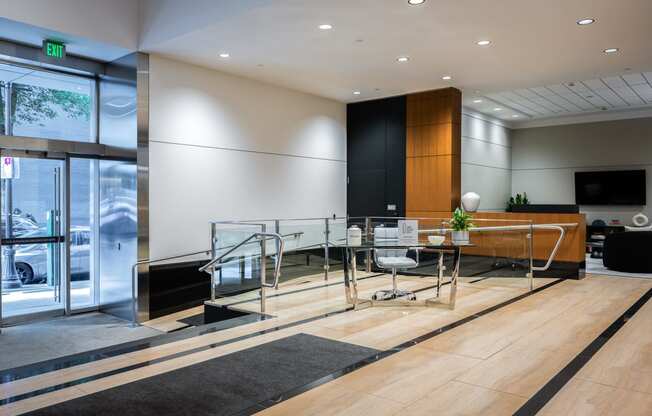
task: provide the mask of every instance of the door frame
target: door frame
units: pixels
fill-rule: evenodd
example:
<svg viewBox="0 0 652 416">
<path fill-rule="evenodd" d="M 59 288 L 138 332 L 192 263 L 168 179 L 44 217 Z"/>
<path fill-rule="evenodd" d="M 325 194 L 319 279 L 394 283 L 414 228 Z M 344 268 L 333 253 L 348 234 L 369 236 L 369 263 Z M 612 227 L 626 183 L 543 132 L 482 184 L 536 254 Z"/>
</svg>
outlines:
<svg viewBox="0 0 652 416">
<path fill-rule="evenodd" d="M 0 157 L 4 156 L 48 160 L 57 160 L 62 162 L 62 170 L 59 174 L 58 180 L 55 180 L 54 189 L 56 197 L 54 209 L 58 211 L 59 219 L 57 224 L 59 229 L 56 235 L 44 238 L 60 239 L 58 251 L 60 259 L 58 266 L 59 278 L 58 287 L 54 289 L 59 291 L 61 297 L 60 306 L 49 310 L 28 313 L 7 317 L 3 317 L 3 309 L 2 294 L 0 289 L 0 327 L 4 325 L 12 325 L 23 322 L 50 317 L 62 316 L 70 313 L 70 308 L 69 273 L 70 267 L 69 244 L 70 239 L 69 226 L 70 222 L 69 187 L 69 159 L 67 155 L 49 152 L 40 152 L 11 149 L 0 146 Z M 2 210 L 2 198 L 0 198 L 0 213 Z M 2 249 L 2 242 L 0 238 L 0 253 Z M 0 254 L 0 267 L 3 258 Z"/>
<path fill-rule="evenodd" d="M 70 175 L 71 159 L 84 159 L 125 161 L 136 163 L 136 149 L 126 149 L 94 143 L 0 135 L 0 155 L 5 155 L 23 158 L 54 159 L 64 161 L 61 178 L 62 192 L 61 199 L 63 235 L 64 239 L 62 252 L 61 279 L 62 307 L 47 311 L 36 312 L 8 317 L 3 317 L 1 294 L 0 295 L 0 332 L 2 326 L 13 325 L 29 321 L 95 311 L 100 310 L 99 299 L 97 304 L 73 309 L 71 303 L 70 234 L 71 180 Z M 93 180 L 93 186 L 97 184 L 97 180 Z M 99 239 L 99 233 L 93 237 Z M 0 251 L 2 245 L 0 240 Z"/>
</svg>

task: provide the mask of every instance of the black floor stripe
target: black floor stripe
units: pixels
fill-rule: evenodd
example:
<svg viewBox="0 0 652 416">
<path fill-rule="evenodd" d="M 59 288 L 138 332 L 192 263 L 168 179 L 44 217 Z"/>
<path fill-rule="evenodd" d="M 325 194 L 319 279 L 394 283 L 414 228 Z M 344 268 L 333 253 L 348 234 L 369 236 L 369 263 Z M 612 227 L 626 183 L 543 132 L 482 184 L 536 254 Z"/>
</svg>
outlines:
<svg viewBox="0 0 652 416">
<path fill-rule="evenodd" d="M 248 339 L 261 335 L 301 325 L 353 310 L 353 306 L 343 310 L 325 314 L 249 334 L 239 337 L 177 353 L 156 359 L 113 370 L 49 387 L 0 400 L 0 406 L 14 402 L 34 397 L 51 392 L 78 385 L 162 362 L 214 348 Z M 390 355 L 403 350 L 449 330 L 506 306 L 561 282 L 563 280 L 557 280 L 534 290 L 518 296 L 477 313 L 407 342 L 368 359 L 357 363 L 339 372 L 336 378 Z M 333 379 L 326 376 L 322 384 Z M 306 391 L 304 386 L 302 392 Z"/>
<path fill-rule="evenodd" d="M 344 280 L 343 282 L 327 283 L 328 284 L 313 287 L 295 290 L 293 291 L 270 295 L 267 296 L 267 299 L 269 299 L 292 294 L 300 293 L 317 289 L 321 288 L 325 288 L 344 284 Z M 251 299 L 233 302 L 234 303 L 223 304 L 223 306 L 234 306 L 257 301 L 260 301 L 260 297 L 256 297 Z M 356 279 L 359 281 L 381 276 L 386 273 L 380 273 Z M 252 291 L 248 291 L 247 293 Z"/>
<path fill-rule="evenodd" d="M 536 415 L 582 368 L 626 323 L 630 319 L 652 298 L 652 289 L 650 289 L 595 339 L 567 365 L 558 373 L 536 393 L 520 408 L 514 414 L 514 416 L 525 416 Z"/>
<path fill-rule="evenodd" d="M 47 393 L 82 384 L 140 368 L 196 353 L 219 347 L 273 332 L 301 325 L 353 310 L 353 306 L 346 309 L 329 313 L 263 330 L 231 339 L 176 353 L 155 359 L 112 370 L 102 373 L 49 387 L 0 400 L 0 406 L 37 396 Z"/>
<path fill-rule="evenodd" d="M 269 333 L 315 321 L 353 310 L 354 308 L 350 307 L 343 310 L 325 314 L 295 322 L 259 331 L 239 337 L 177 353 L 156 359 L 113 370 L 34 391 L 0 400 L 0 406 L 70 387 L 86 383 L 103 378 L 188 355 Z M 448 325 L 383 352 L 374 357 L 355 364 L 343 370 L 336 378 L 417 344 L 463 324 L 471 321 L 515 302 L 561 282 L 563 280 L 556 280 L 541 287 L 486 309 L 480 312 Z M 421 291 L 434 288 L 434 285 L 418 290 Z M 323 379 L 330 381 L 332 374 Z M 215 331 L 207 330 L 199 335 Z"/>
<path fill-rule="evenodd" d="M 336 372 L 303 386 L 284 393 L 280 396 L 257 404 L 235 415 L 242 416 L 250 415 L 268 408 L 313 389 L 338 378 L 397 353 L 433 338 L 443 333 L 472 321 L 497 310 L 507 306 L 544 290 L 562 282 L 563 278 L 545 285 L 506 301 L 483 310 L 477 313 L 442 327 L 406 342 L 388 350 L 383 351 L 375 355 Z"/>
<path fill-rule="evenodd" d="M 128 353 L 166 344 L 225 329 L 224 322 L 198 327 L 185 327 L 178 330 L 147 338 L 110 346 L 94 350 L 82 352 L 45 361 L 8 369 L 0 370 L 0 385 L 22 379 L 80 365 L 105 359 Z M 274 298 L 336 285 L 342 285 L 344 281 L 340 282 L 317 286 L 284 293 L 275 294 L 267 297 Z M 260 298 L 238 302 L 227 305 L 229 306 L 260 300 Z M 364 280 L 382 275 L 382 273 L 357 279 Z"/>
</svg>

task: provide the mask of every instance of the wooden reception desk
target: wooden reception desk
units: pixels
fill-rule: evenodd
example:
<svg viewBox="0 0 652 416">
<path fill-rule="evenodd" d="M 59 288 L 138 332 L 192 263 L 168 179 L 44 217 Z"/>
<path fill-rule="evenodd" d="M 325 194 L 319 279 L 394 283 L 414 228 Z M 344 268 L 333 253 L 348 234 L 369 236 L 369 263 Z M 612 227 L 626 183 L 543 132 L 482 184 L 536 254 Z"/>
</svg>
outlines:
<svg viewBox="0 0 652 416">
<path fill-rule="evenodd" d="M 585 263 L 586 220 L 584 214 L 528 213 L 490 212 L 478 212 L 472 215 L 478 219 L 513 221 L 514 225 L 521 224 L 517 221 L 525 220 L 530 221 L 534 224 L 578 224 L 574 227 L 566 227 L 566 236 L 555 258 L 556 262 Z M 556 243 L 560 232 L 552 230 L 534 230 L 533 257 L 537 260 L 547 260 Z M 478 248 L 485 249 L 491 245 L 489 241 L 483 241 Z M 500 237 L 487 234 L 484 239 L 494 239 Z M 483 221 L 479 221 L 477 226 L 483 226 Z M 500 225 L 497 221 L 494 225 Z"/>
<path fill-rule="evenodd" d="M 555 275 L 573 278 L 582 278 L 585 265 L 586 218 L 584 214 L 562 213 L 522 213 L 500 212 L 478 212 L 472 214 L 476 227 L 493 227 L 515 225 L 526 225 L 528 220 L 535 224 L 578 224 L 565 227 L 566 235 L 555 257 L 551 273 L 541 272 L 535 273 L 535 276 Z M 471 241 L 475 247 L 464 248 L 464 253 L 470 255 L 518 259 L 524 259 L 528 257 L 529 248 L 527 244 L 526 231 L 492 231 L 490 232 L 471 232 Z M 543 265 L 548 259 L 556 244 L 559 237 L 559 231 L 535 229 L 533 241 L 533 255 L 536 265 Z M 407 216 L 423 218 L 427 217 L 450 218 L 452 213 L 440 212 L 435 213 L 411 212 Z"/>
</svg>

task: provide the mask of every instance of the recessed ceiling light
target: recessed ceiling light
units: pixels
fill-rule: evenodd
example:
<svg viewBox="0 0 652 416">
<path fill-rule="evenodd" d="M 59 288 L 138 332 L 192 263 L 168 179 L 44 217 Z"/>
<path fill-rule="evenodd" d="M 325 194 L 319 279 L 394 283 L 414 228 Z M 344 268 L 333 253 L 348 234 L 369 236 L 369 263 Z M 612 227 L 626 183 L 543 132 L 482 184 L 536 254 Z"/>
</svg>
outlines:
<svg viewBox="0 0 652 416">
<path fill-rule="evenodd" d="M 473 100 L 473 102 L 474 103 L 478 104 L 483 102 L 484 101 L 480 99 L 477 99 Z"/>
<path fill-rule="evenodd" d="M 443 76 L 442 79 L 443 80 L 452 80 L 452 76 L 446 75 L 447 76 Z"/>
<path fill-rule="evenodd" d="M 426 2 L 424 1 L 426 0 L 408 0 L 408 3 L 411 5 L 420 5 Z"/>
<path fill-rule="evenodd" d="M 329 30 L 333 29 L 333 26 L 330 24 L 321 24 L 320 26 L 319 24 L 319 29 L 324 30 Z"/>
<path fill-rule="evenodd" d="M 362 93 L 359 91 L 354 91 L 353 94 L 355 95 L 359 95 Z"/>
<path fill-rule="evenodd" d="M 482 46 L 487 46 L 491 44 L 491 41 L 489 40 L 481 40 L 477 42 L 477 45 Z"/>
<path fill-rule="evenodd" d="M 582 26 L 587 25 L 589 25 L 595 22 L 595 19 L 591 18 L 585 18 L 577 21 L 577 24 Z"/>
<path fill-rule="evenodd" d="M 221 58 L 229 58 L 230 56 L 230 54 L 228 53 L 220 53 L 219 56 Z"/>
<path fill-rule="evenodd" d="M 397 61 L 400 62 L 408 62 L 410 58 L 406 56 L 401 56 L 397 58 Z"/>
<path fill-rule="evenodd" d="M 513 118 L 519 118 L 520 116 L 516 114 L 512 115 Z"/>
<path fill-rule="evenodd" d="M 502 111 L 502 108 L 498 107 L 496 107 L 492 110 L 497 111 Z"/>
<path fill-rule="evenodd" d="M 620 50 L 617 48 L 608 48 L 604 50 L 604 53 L 609 54 L 616 53 Z"/>
</svg>

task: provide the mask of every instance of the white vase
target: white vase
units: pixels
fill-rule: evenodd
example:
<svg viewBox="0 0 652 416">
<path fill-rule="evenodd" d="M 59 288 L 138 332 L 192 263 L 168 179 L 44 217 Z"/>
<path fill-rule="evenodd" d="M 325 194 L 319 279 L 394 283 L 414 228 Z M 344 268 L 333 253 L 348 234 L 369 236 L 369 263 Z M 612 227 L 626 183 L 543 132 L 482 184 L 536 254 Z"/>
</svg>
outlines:
<svg viewBox="0 0 652 416">
<path fill-rule="evenodd" d="M 453 231 L 451 232 L 452 242 L 455 244 L 468 244 L 469 242 L 469 231 Z"/>
<path fill-rule="evenodd" d="M 476 212 L 479 207 L 481 199 L 480 195 L 474 192 L 468 192 L 463 195 L 461 201 L 463 207 L 466 212 Z"/>
<path fill-rule="evenodd" d="M 362 243 L 362 230 L 358 227 L 355 225 L 353 225 L 347 229 L 347 241 L 348 245 L 353 246 L 360 246 Z"/>
</svg>

